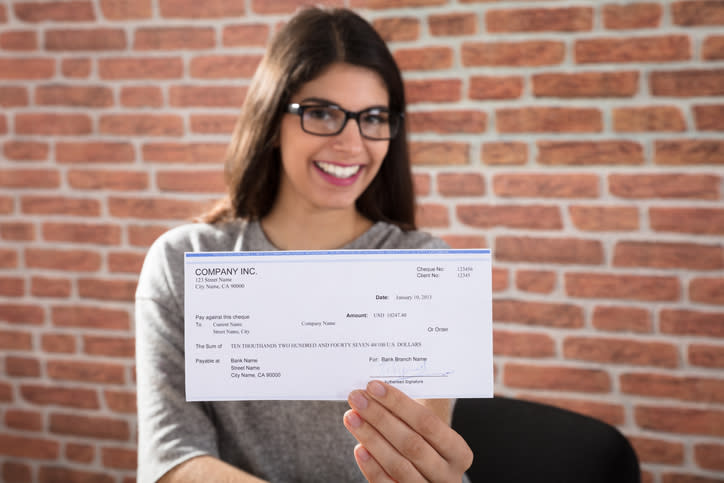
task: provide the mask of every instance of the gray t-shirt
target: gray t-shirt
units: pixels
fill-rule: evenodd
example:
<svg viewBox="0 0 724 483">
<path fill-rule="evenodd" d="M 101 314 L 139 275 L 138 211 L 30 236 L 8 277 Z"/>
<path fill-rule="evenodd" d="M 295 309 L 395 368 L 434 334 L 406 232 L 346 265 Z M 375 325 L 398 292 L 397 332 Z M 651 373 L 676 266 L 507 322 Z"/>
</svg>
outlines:
<svg viewBox="0 0 724 483">
<path fill-rule="evenodd" d="M 273 482 L 366 481 L 356 465 L 353 454 L 356 442 L 343 425 L 342 416 L 349 407 L 346 401 L 266 401 L 186 402 L 184 380 L 184 293 L 183 252 L 210 251 L 267 251 L 276 249 L 265 236 L 258 222 L 237 221 L 220 225 L 188 224 L 171 230 L 160 237 L 149 249 L 141 274 L 136 294 L 136 340 L 138 415 L 138 482 L 154 482 L 172 468 L 190 458 L 201 455 L 211 455 L 259 477 Z M 388 249 L 447 248 L 444 242 L 421 231 L 404 232 L 393 225 L 380 222 L 341 249 Z"/>
</svg>

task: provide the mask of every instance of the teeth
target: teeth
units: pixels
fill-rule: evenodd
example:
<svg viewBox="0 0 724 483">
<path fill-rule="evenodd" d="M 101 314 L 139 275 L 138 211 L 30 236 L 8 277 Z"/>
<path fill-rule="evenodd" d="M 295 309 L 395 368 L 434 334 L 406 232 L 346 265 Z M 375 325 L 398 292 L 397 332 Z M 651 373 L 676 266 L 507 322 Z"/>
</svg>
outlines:
<svg viewBox="0 0 724 483">
<path fill-rule="evenodd" d="M 361 167 L 360 165 L 344 166 L 329 163 L 321 162 L 315 162 L 315 165 L 320 168 L 324 172 L 337 178 L 348 178 L 353 176 L 357 174 Z"/>
</svg>

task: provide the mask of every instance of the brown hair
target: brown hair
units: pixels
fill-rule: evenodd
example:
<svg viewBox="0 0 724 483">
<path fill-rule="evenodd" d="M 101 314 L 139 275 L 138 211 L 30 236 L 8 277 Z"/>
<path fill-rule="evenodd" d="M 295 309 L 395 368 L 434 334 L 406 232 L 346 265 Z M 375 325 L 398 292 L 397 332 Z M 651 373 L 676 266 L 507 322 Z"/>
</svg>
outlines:
<svg viewBox="0 0 724 483">
<path fill-rule="evenodd" d="M 214 209 L 202 216 L 201 220 L 211 223 L 234 218 L 259 219 L 269 213 L 276 198 L 282 169 L 277 141 L 281 119 L 292 96 L 305 83 L 317 77 L 333 63 L 346 63 L 371 69 L 381 76 L 389 92 L 389 107 L 392 112 L 404 113 L 406 108 L 403 81 L 398 67 L 384 41 L 369 23 L 357 14 L 347 9 L 305 8 L 298 13 L 277 33 L 265 54 L 252 80 L 235 127 L 226 158 L 225 175 L 229 193 Z M 390 143 L 388 151 L 377 175 L 356 202 L 357 210 L 373 221 L 385 221 L 395 224 L 405 230 L 415 229 L 415 201 L 404 121 L 397 135 Z"/>
</svg>

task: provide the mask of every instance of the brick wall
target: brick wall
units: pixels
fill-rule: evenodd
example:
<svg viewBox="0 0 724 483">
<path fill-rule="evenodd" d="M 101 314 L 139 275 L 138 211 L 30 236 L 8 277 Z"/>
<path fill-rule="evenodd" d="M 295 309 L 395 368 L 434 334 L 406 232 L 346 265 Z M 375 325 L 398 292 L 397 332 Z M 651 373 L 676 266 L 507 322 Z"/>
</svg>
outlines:
<svg viewBox="0 0 724 483">
<path fill-rule="evenodd" d="M 359 8 L 388 40 L 404 72 L 410 104 L 411 137 L 421 225 L 458 247 L 491 247 L 494 253 L 496 392 L 551 403 L 603 419 L 619 427 L 632 441 L 642 462 L 645 482 L 715 482 L 724 477 L 724 105 L 724 1 L 601 2 L 581 1 L 500 2 L 476 0 L 338 0 L 336 4 Z M 3 0 L 0 4 L 0 434 L 0 478 L 6 482 L 49 481 L 129 482 L 134 480 L 136 427 L 134 375 L 133 292 L 146 247 L 163 231 L 194 216 L 222 193 L 221 159 L 248 82 L 273 29 L 301 2 L 294 0 L 121 0 L 27 1 Z"/>
</svg>

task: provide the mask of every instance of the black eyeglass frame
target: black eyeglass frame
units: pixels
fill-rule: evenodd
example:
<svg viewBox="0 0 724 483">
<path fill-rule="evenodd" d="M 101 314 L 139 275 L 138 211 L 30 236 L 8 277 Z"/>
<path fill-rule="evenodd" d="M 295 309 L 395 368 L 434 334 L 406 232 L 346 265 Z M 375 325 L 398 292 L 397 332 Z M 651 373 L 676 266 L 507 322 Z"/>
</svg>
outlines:
<svg viewBox="0 0 724 483">
<path fill-rule="evenodd" d="M 367 108 L 356 112 L 347 110 L 335 104 L 318 103 L 308 104 L 290 103 L 287 107 L 286 112 L 300 116 L 300 124 L 303 131 L 309 134 L 328 137 L 340 134 L 344 129 L 349 119 L 353 119 L 357 122 L 359 133 L 363 138 L 373 140 L 390 140 L 395 138 L 399 132 L 399 128 L 404 121 L 405 113 L 396 113 L 386 108 L 376 107 Z M 338 110 L 343 113 L 345 117 L 338 131 L 331 133 L 322 133 L 312 132 L 305 129 L 303 117 L 305 108 L 318 108 L 320 107 L 330 107 Z M 392 120 L 393 116 L 398 116 L 398 121 L 394 124 L 390 123 L 390 137 L 372 137 L 363 133 L 360 121 L 360 116 L 371 111 L 382 111 L 387 113 Z"/>
</svg>

